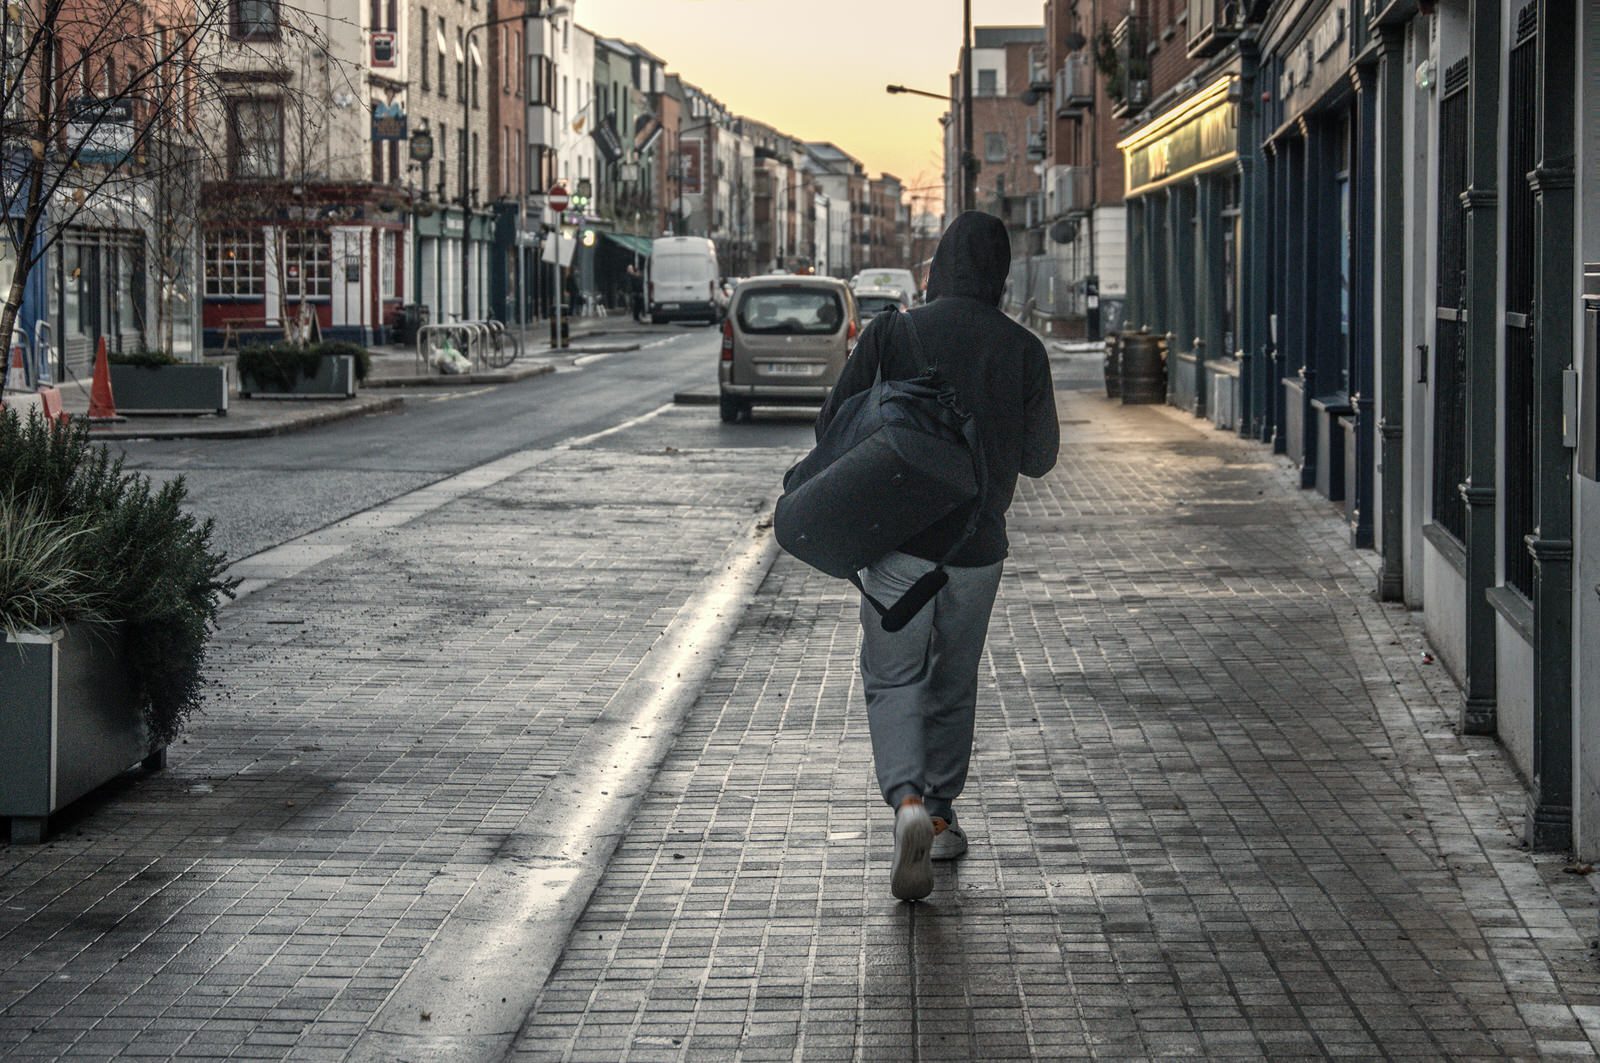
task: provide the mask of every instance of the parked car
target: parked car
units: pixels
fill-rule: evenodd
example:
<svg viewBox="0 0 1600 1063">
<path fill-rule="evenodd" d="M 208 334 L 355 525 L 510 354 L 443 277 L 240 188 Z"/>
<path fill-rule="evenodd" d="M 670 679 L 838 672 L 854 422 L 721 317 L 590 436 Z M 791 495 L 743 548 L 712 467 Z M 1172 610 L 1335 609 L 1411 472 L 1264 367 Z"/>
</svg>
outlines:
<svg viewBox="0 0 1600 1063">
<path fill-rule="evenodd" d="M 863 327 L 878 313 L 888 310 L 907 311 L 911 306 L 911 295 L 897 288 L 876 288 L 862 287 L 856 289 L 854 293 L 857 303 L 860 320 Z"/>
<path fill-rule="evenodd" d="M 745 280 L 737 286 L 728 317 L 723 324 L 719 373 L 721 418 L 725 423 L 747 418 L 753 405 L 817 406 L 826 400 L 839 377 L 859 330 L 855 300 L 847 285 L 838 279 L 808 276 L 765 276 Z"/>
<path fill-rule="evenodd" d="M 919 290 L 914 274 L 909 269 L 893 268 L 867 269 L 859 272 L 852 277 L 850 285 L 853 290 L 859 290 L 867 288 L 888 288 L 897 289 L 905 293 L 913 302 L 917 301 Z"/>
<path fill-rule="evenodd" d="M 653 325 L 672 320 L 702 320 L 715 323 L 723 317 L 718 298 L 719 271 L 714 241 L 699 237 L 664 237 L 654 240 L 646 272 L 646 307 Z"/>
</svg>

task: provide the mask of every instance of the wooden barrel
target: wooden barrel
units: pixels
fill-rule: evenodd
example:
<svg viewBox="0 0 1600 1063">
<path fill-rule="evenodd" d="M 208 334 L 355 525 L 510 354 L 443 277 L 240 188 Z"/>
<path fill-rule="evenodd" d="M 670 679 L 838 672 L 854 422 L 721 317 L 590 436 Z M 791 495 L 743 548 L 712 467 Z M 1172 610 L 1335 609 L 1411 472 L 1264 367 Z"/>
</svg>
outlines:
<svg viewBox="0 0 1600 1063">
<path fill-rule="evenodd" d="M 1124 334 L 1121 345 L 1120 360 L 1121 396 L 1123 404 L 1152 404 L 1165 403 L 1167 396 L 1167 378 L 1164 347 L 1160 337 L 1144 332 Z"/>
<path fill-rule="evenodd" d="M 1120 365 L 1122 333 L 1114 331 L 1107 335 L 1105 342 L 1104 371 L 1105 387 L 1108 398 L 1115 399 L 1120 397 L 1122 393 L 1121 363 Z"/>
</svg>

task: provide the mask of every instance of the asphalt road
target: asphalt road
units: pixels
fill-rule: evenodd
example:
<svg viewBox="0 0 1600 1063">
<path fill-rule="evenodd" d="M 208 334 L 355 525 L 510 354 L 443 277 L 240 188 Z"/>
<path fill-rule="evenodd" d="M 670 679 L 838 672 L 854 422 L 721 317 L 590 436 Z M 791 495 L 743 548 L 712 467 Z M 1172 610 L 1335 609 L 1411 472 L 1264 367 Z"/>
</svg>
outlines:
<svg viewBox="0 0 1600 1063">
<path fill-rule="evenodd" d="M 661 327 L 640 333 L 644 345 L 636 351 L 586 356 L 552 374 L 508 385 L 422 390 L 407 394 L 403 411 L 347 421 L 286 436 L 246 440 L 142 440 L 122 444 L 128 466 L 160 480 L 183 475 L 194 512 L 217 520 L 216 544 L 231 561 L 246 557 L 430 483 L 513 452 L 554 446 L 562 441 L 603 430 L 671 402 L 674 392 L 714 382 L 719 333 L 709 328 Z M 713 407 L 706 407 L 704 428 L 682 446 L 804 446 L 806 420 L 792 415 L 750 425 L 722 426 Z"/>
</svg>

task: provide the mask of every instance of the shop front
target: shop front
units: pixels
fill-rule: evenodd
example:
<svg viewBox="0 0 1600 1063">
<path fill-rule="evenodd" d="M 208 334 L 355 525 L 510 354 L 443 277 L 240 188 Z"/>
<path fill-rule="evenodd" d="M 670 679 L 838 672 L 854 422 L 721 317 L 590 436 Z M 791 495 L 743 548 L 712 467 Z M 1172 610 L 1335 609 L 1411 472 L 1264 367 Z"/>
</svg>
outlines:
<svg viewBox="0 0 1600 1063">
<path fill-rule="evenodd" d="M 1316 0 L 1282 8 L 1267 26 L 1264 65 L 1272 71 L 1271 131 L 1265 143 L 1272 221 L 1268 255 L 1269 299 L 1280 398 L 1274 429 L 1275 445 L 1300 467 L 1302 484 L 1343 507 L 1357 546 L 1372 546 L 1375 420 L 1373 325 L 1374 110 L 1371 73 L 1354 62 L 1365 44 L 1366 28 L 1353 18 L 1349 0 Z"/>
<path fill-rule="evenodd" d="M 1170 105 L 1118 143 L 1125 156 L 1125 189 L 1129 234 L 1129 327 L 1168 336 L 1168 397 L 1171 404 L 1236 428 L 1240 403 L 1245 231 L 1239 146 L 1239 76 L 1236 69 L 1218 72 L 1202 88 Z"/>
<path fill-rule="evenodd" d="M 371 344 L 386 342 L 406 297 L 405 217 L 401 200 L 389 190 L 367 186 L 312 187 L 291 202 L 274 202 L 275 189 L 214 188 L 202 239 L 205 347 L 212 351 L 233 350 L 245 344 L 279 342 L 290 336 L 312 336 Z"/>
</svg>

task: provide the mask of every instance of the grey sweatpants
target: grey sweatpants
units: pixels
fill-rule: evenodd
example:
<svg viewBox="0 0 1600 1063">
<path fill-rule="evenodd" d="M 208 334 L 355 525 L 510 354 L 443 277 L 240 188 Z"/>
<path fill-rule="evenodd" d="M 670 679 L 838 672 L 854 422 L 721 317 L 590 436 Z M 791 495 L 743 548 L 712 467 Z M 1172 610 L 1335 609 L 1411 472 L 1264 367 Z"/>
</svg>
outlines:
<svg viewBox="0 0 1600 1063">
<path fill-rule="evenodd" d="M 878 613 L 864 599 L 860 605 L 863 636 L 860 661 L 878 782 L 885 800 L 893 809 L 908 795 L 923 795 L 928 813 L 954 823 L 952 804 L 964 787 L 972 749 L 978 669 L 1004 562 L 982 567 L 948 568 L 949 583 L 905 628 L 893 634 L 883 631 Z M 935 567 L 933 562 L 895 551 L 860 573 L 864 588 L 885 606 L 891 604 L 921 576 Z"/>
</svg>

